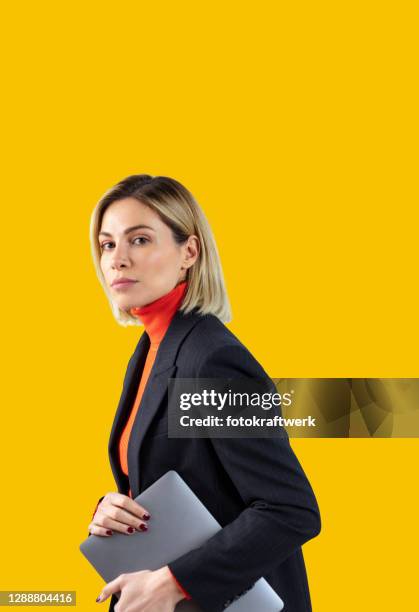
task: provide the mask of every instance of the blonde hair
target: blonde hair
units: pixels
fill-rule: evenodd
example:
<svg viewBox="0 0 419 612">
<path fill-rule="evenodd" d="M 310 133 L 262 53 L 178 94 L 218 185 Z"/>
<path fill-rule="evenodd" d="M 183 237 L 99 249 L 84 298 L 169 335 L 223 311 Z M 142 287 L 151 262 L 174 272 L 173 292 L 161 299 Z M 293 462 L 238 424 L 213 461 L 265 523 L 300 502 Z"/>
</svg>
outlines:
<svg viewBox="0 0 419 612">
<path fill-rule="evenodd" d="M 165 224 L 171 229 L 174 240 L 181 245 L 191 235 L 196 235 L 199 241 L 199 257 L 192 266 L 187 269 L 187 291 L 179 309 L 186 314 L 194 309 L 201 314 L 213 314 L 224 323 L 231 321 L 231 309 L 227 294 L 220 260 L 214 237 L 208 222 L 201 208 L 193 196 L 181 183 L 170 177 L 141 174 L 127 177 L 105 192 L 95 207 L 91 216 L 90 229 L 91 250 L 97 275 L 105 291 L 117 322 L 124 326 L 142 324 L 138 318 L 120 309 L 113 300 L 104 278 L 100 264 L 101 253 L 98 237 L 104 212 L 109 205 L 118 200 L 129 197 L 135 198 L 157 213 Z"/>
</svg>

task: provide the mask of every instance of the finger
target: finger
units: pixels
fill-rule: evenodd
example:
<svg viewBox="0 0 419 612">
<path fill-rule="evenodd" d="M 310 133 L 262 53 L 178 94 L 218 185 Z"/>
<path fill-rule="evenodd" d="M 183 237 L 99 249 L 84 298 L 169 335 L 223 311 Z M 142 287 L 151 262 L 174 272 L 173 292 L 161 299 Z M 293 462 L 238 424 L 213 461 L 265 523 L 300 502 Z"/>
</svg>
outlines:
<svg viewBox="0 0 419 612">
<path fill-rule="evenodd" d="M 122 574 L 116 578 L 105 586 L 96 600 L 102 602 L 106 600 L 109 596 L 120 591 L 122 587 L 121 582 L 123 574 Z"/>
<path fill-rule="evenodd" d="M 101 512 L 97 512 L 94 519 L 93 524 L 100 526 L 100 527 L 126 534 L 131 534 L 137 531 L 146 531 L 147 527 L 146 523 L 137 519 L 131 515 L 127 515 L 130 517 L 128 524 L 117 520 L 113 518 L 107 513 Z M 111 507 L 111 510 L 116 507 Z"/>
<path fill-rule="evenodd" d="M 113 533 L 111 529 L 97 525 L 93 523 L 92 522 L 89 526 L 88 530 L 90 534 L 108 537 L 112 535 L 113 535 Z"/>
<path fill-rule="evenodd" d="M 149 512 L 142 506 L 133 500 L 129 497 L 118 493 L 110 493 L 108 500 L 106 495 L 105 498 L 107 503 L 119 507 L 129 512 L 135 516 L 141 519 L 148 520 L 151 516 Z"/>
<path fill-rule="evenodd" d="M 120 525 L 125 525 L 125 531 L 127 527 L 131 527 L 134 529 L 143 531 L 147 530 L 147 525 L 145 521 L 140 519 L 129 512 L 113 505 L 105 505 L 97 511 L 96 515 L 93 522 L 97 523 L 112 529 L 117 527 L 116 523 L 120 523 L 118 530 L 122 529 Z"/>
</svg>

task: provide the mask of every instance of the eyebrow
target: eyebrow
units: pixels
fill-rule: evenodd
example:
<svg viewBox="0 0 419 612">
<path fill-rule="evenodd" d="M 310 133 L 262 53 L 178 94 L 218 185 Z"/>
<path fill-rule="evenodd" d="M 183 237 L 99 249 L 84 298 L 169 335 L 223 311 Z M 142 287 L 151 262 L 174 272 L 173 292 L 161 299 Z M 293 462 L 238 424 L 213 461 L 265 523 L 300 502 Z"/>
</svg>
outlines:
<svg viewBox="0 0 419 612">
<path fill-rule="evenodd" d="M 153 231 L 155 231 L 152 227 L 145 225 L 142 224 L 134 226 L 125 229 L 123 233 L 126 234 L 138 229 L 149 229 Z M 99 235 L 103 235 L 111 237 L 113 235 L 112 234 L 105 231 L 101 231 L 100 230 Z"/>
</svg>

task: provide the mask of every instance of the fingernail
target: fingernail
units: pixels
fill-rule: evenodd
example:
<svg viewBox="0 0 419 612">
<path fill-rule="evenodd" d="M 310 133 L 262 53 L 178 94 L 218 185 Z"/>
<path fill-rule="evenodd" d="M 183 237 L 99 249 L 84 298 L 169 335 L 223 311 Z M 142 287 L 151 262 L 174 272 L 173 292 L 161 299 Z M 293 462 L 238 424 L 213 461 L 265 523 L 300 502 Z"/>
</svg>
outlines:
<svg viewBox="0 0 419 612">
<path fill-rule="evenodd" d="M 134 532 L 134 528 L 132 527 L 128 527 L 127 531 L 130 533 L 133 533 Z"/>
<path fill-rule="evenodd" d="M 96 600 L 96 602 L 99 602 L 101 600 L 101 596 L 99 595 Z"/>
<path fill-rule="evenodd" d="M 110 530 L 107 530 L 106 533 L 107 535 L 111 535 L 114 533 Z"/>
<path fill-rule="evenodd" d="M 145 513 L 142 518 L 145 520 L 149 520 L 151 518 L 150 514 L 146 513 Z"/>
<path fill-rule="evenodd" d="M 140 530 L 145 531 L 148 529 L 147 525 L 143 524 L 140 524 L 139 527 Z"/>
</svg>

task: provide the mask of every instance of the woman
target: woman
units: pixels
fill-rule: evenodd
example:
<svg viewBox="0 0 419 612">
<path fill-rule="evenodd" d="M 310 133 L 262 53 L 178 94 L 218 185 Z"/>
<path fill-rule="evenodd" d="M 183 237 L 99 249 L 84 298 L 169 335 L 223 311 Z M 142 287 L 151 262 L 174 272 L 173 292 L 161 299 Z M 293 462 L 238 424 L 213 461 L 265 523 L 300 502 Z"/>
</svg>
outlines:
<svg viewBox="0 0 419 612">
<path fill-rule="evenodd" d="M 109 442 L 109 456 L 118 491 L 101 497 L 89 527 L 89 533 L 110 538 L 114 532 L 129 534 L 153 529 L 152 518 L 147 510 L 132 500 L 169 470 L 176 470 L 224 528 L 204 544 L 157 570 L 123 574 L 105 586 L 97 601 L 104 601 L 112 594 L 110 610 L 137 612 L 172 612 L 181 599 L 193 599 L 205 612 L 221 611 L 263 576 L 285 602 L 285 612 L 307 612 L 312 609 L 301 545 L 320 532 L 319 510 L 311 487 L 289 444 L 288 438 L 167 438 L 168 411 L 167 390 L 169 378 L 198 378 L 269 377 L 259 363 L 224 324 L 232 318 L 217 250 L 210 228 L 202 211 L 189 191 L 176 180 L 163 176 L 135 175 L 123 180 L 105 194 L 93 212 L 91 226 L 92 251 L 99 278 L 109 299 L 115 317 L 121 325 L 144 324 L 145 330 L 129 362 Z M 119 603 L 114 593 L 120 593 Z"/>
</svg>

